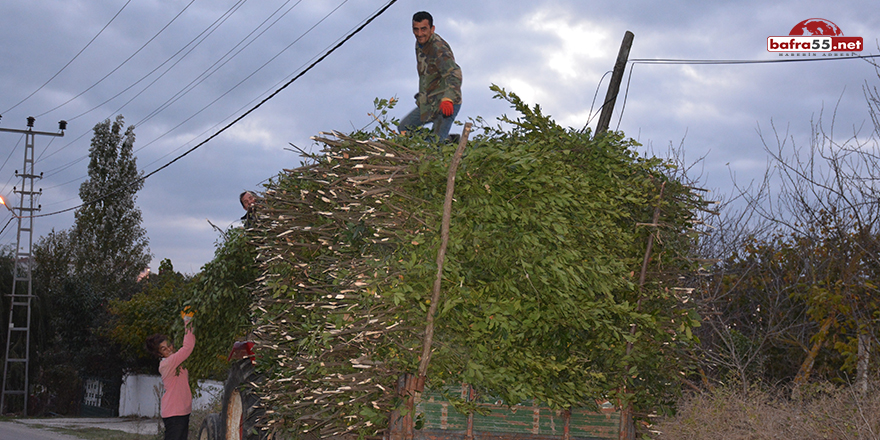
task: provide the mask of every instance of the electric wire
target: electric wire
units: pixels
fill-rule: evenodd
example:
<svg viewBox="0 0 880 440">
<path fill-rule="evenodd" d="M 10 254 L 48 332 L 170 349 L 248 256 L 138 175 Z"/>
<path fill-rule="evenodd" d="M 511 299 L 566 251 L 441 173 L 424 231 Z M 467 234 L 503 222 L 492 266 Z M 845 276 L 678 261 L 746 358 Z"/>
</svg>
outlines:
<svg viewBox="0 0 880 440">
<path fill-rule="evenodd" d="M 219 69 L 219 67 L 213 71 L 209 73 L 208 72 L 234 50 L 243 43 L 282 9 L 283 9 L 285 5 L 289 4 L 291 0 L 288 0 L 267 17 L 264 21 L 253 30 L 237 44 L 213 64 L 204 71 L 189 84 L 179 91 L 171 98 L 164 103 L 157 109 L 152 112 L 146 117 L 135 123 L 134 126 L 139 126 L 147 121 L 168 107 L 190 91 L 196 86 L 204 81 Z M 299 4 L 303 0 L 299 0 L 271 23 L 269 26 L 264 29 L 255 37 L 243 47 L 221 64 L 220 67 L 224 65 L 264 34 L 267 30 L 273 26 Z M 290 44 L 246 78 L 234 86 L 220 97 L 221 98 L 232 91 L 267 65 L 282 53 L 287 50 L 317 26 L 316 24 Z M 85 155 L 65 165 L 60 166 L 48 172 L 47 177 L 58 173 L 67 169 L 76 164 L 84 160 L 89 156 Z M 137 152 L 145 148 L 184 124 L 180 123 L 172 129 L 167 131 L 157 138 L 138 148 L 135 152 Z M 113 113 L 116 114 L 126 105 L 136 98 L 159 79 L 157 77 L 153 82 L 131 99 Z M 73 144 L 90 132 L 87 131 L 57 151 L 62 150 Z M 49 188 L 54 188 L 65 185 L 78 180 L 85 179 L 86 175 L 80 177 Z M 212 103 L 206 106 L 198 112 L 183 122 L 186 122 L 202 112 L 216 102 L 218 100 L 214 100 Z M 322 18 L 318 23 L 319 24 L 325 20 L 344 4 L 349 0 L 347 0 L 338 7 Z M 162 75 L 166 73 L 180 61 L 179 59 L 177 62 L 166 70 Z M 158 159 L 157 161 L 174 153 L 172 151 Z M 205 36 L 196 46 L 202 42 L 208 36 Z M 195 47 L 194 45 L 193 47 L 184 57 L 190 53 Z M 58 152 L 56 152 L 45 157 L 47 158 Z M 180 150 L 184 146 L 182 146 L 174 151 Z M 217 27 L 215 27 L 211 32 L 215 31 Z M 201 33 L 204 34 L 207 30 L 207 29 Z M 238 5 L 245 3 L 241 2 Z M 229 14 L 225 17 L 228 18 Z"/>
<path fill-rule="evenodd" d="M 65 164 L 62 164 L 45 172 L 46 177 L 51 177 L 59 173 L 88 158 L 88 154 L 86 154 Z M 71 145 L 80 140 L 93 131 L 91 130 L 85 131 L 76 138 L 62 148 L 62 149 L 67 147 Z M 49 155 L 41 160 L 46 160 L 52 155 Z"/>
<path fill-rule="evenodd" d="M 242 85 L 242 84 L 264 68 L 299 41 L 349 1 L 345 0 L 302 34 L 296 39 L 254 71 L 201 109 L 156 138 L 136 149 L 135 152 L 140 151 L 161 139 L 189 121 L 209 108 L 218 101 Z M 284 13 L 240 50 L 233 55 L 233 57 L 239 53 L 257 39 L 267 30 L 279 21 L 285 15 L 301 2 L 300 0 Z M 56 174 L 69 168 L 75 164 L 80 162 L 88 158 L 87 154 L 68 164 L 56 169 L 50 176 Z M 51 189 L 67 185 L 71 183 L 84 180 L 88 176 L 81 176 L 47 188 Z M 158 158 L 146 166 L 149 166 L 163 159 L 185 147 L 185 144 Z M 262 24 L 253 30 L 248 36 L 252 35 L 258 29 L 282 8 L 278 8 L 275 12 L 268 17 Z M 156 112 L 136 123 L 135 125 L 138 126 L 145 122 L 159 112 Z M 219 123 L 203 132 L 195 137 L 197 138 L 220 125 Z M 53 205 L 63 203 L 74 199 L 74 198 L 64 200 L 53 203 Z M 199 84 L 216 71 L 216 70 L 200 80 L 196 85 Z M 246 38 L 230 50 L 224 57 L 241 44 Z M 229 57 L 220 67 L 233 58 Z M 88 133 L 88 131 L 76 139 L 78 140 Z M 184 95 L 193 89 L 189 89 Z M 179 97 L 173 100 L 175 101 L 180 98 Z M 289 3 L 289 1 L 281 7 Z M 165 110 L 163 108 L 158 111 Z M 229 120 L 228 116 L 225 120 Z"/>
<path fill-rule="evenodd" d="M 701 65 L 724 65 L 747 64 L 769 64 L 778 63 L 801 62 L 828 61 L 856 59 L 867 59 L 880 57 L 880 55 L 856 55 L 850 56 L 818 57 L 814 58 L 810 57 L 776 60 L 733 60 L 711 59 L 676 59 L 660 58 L 652 59 L 648 58 L 630 59 L 628 63 L 659 64 L 678 64 Z"/>
<path fill-rule="evenodd" d="M 26 101 L 46 86 L 52 81 L 68 67 L 100 36 L 131 2 L 133 0 L 128 0 L 110 20 L 80 51 L 57 72 L 43 84 L 23 99 L 2 113 L 7 113 Z"/>
<path fill-rule="evenodd" d="M 210 25 L 180 49 L 148 73 L 139 79 L 134 83 L 107 100 L 90 109 L 71 118 L 67 121 L 73 121 L 93 111 L 114 99 L 149 77 L 163 66 L 173 60 L 189 46 L 189 50 L 163 72 L 125 103 L 109 115 L 105 119 L 112 117 L 145 92 L 168 73 L 172 69 L 185 58 L 233 14 L 248 0 L 239 0 Z M 48 147 L 44 149 L 38 157 L 37 162 L 41 160 L 47 159 L 59 153 L 74 144 L 87 134 L 92 130 L 87 130 L 82 134 L 57 150 L 43 157 Z M 86 155 L 67 164 L 58 167 L 61 171 L 65 170 L 71 166 L 84 160 L 87 156 Z M 55 169 L 48 171 L 47 176 L 54 175 L 50 173 Z M 201 40 L 193 45 L 201 36 Z"/>
<path fill-rule="evenodd" d="M 116 114 L 147 90 L 184 59 L 209 36 L 215 31 L 244 4 L 247 0 L 239 0 L 216 20 L 204 30 L 171 56 L 152 70 L 130 85 L 113 96 L 91 108 L 69 119 L 68 121 L 73 121 L 101 107 L 124 93 L 143 81 L 157 71 L 166 64 L 175 59 L 178 55 L 189 47 L 189 50 L 161 74 L 156 77 L 153 81 L 132 98 L 112 113 Z M 196 44 L 195 42 L 201 38 Z"/>
<path fill-rule="evenodd" d="M 78 94 L 64 102 L 53 108 L 36 116 L 41 117 L 66 105 L 84 94 L 101 83 L 126 64 L 144 49 L 162 33 L 184 13 L 196 0 L 191 0 L 188 4 L 152 37 L 131 55 L 116 67 L 96 82 Z"/>
<path fill-rule="evenodd" d="M 677 59 L 659 58 L 655 59 L 643 58 L 632 59 L 628 60 L 628 64 L 631 64 L 630 71 L 627 82 L 616 128 L 619 130 L 627 100 L 633 71 L 635 64 L 661 64 L 684 65 L 727 65 L 764 64 L 819 61 L 827 61 L 861 59 L 865 60 L 880 57 L 880 55 L 859 55 L 855 56 L 826 57 L 806 58 L 800 58 L 777 60 L 738 60 L 686 59 Z"/>
<path fill-rule="evenodd" d="M 134 151 L 137 152 L 152 144 L 181 126 L 188 121 L 202 112 L 233 91 L 250 78 L 267 66 L 279 56 L 299 41 L 344 5 L 349 0 L 345 0 L 334 9 L 278 53 L 263 64 L 210 103 L 191 116 L 163 134 Z M 180 150 L 185 147 L 188 143 L 169 152 L 145 166 L 149 166 Z M 223 123 L 219 122 L 193 138 L 195 139 L 214 129 Z M 259 96 L 235 112 L 241 111 L 248 106 L 260 99 Z M 296 70 L 297 71 L 309 63 L 309 61 L 313 60 L 318 56 L 316 55 Z M 282 80 L 275 84 L 273 88 L 277 87 L 286 80 Z M 229 120 L 232 116 L 227 116 L 223 121 Z M 269 90 L 264 93 L 269 93 L 272 89 Z"/>
<path fill-rule="evenodd" d="M 206 80 L 238 55 L 278 22 L 282 18 L 288 14 L 294 8 L 301 3 L 302 0 L 298 1 L 286 11 L 277 18 L 274 22 L 264 29 L 255 37 L 248 42 L 231 56 L 228 55 L 234 51 L 246 41 L 285 6 L 291 1 L 289 0 L 278 8 L 261 23 L 210 66 L 188 84 L 179 90 L 170 98 L 161 105 L 139 121 L 134 125 L 140 125 L 151 119 L 166 109 Z"/>
<path fill-rule="evenodd" d="M 296 69 L 294 69 L 292 74 L 277 82 L 272 86 L 256 98 L 245 104 L 235 111 L 229 116 L 212 126 L 206 129 L 201 133 L 193 137 L 194 140 L 222 125 L 226 121 L 230 119 L 239 112 L 242 111 L 254 103 L 259 101 L 261 96 L 269 93 L 289 79 L 293 75 L 294 75 L 318 57 L 318 55 L 315 55 L 301 65 Z M 146 165 L 147 167 L 161 160 L 186 146 L 189 142 L 169 152 Z M 340 37 L 332 43 L 325 47 L 325 51 L 330 49 L 335 44 L 339 42 L 344 37 Z M 364 22 L 363 19 L 361 22 L 349 29 L 348 32 L 352 32 L 355 28 Z"/>
<path fill-rule="evenodd" d="M 263 69 L 307 35 L 319 25 L 331 16 L 349 1 L 345 0 L 328 13 L 320 20 L 313 25 L 292 42 L 279 52 L 225 92 L 206 105 L 202 108 L 156 138 L 136 149 L 135 152 L 141 151 L 164 137 L 185 124 L 209 108 L 222 98 L 226 96 Z M 256 40 L 301 2 L 302 0 L 298 1 L 243 47 L 225 61 L 215 70 L 202 78 L 191 87 L 181 95 L 173 97 L 171 102 L 167 101 L 164 106 L 136 123 L 138 127 L 163 110 L 169 105 L 193 89 L 197 85 L 206 79 Z M 289 3 L 289 1 L 274 12 L 256 28 L 222 57 L 221 56 L 220 61 L 250 37 L 255 32 L 273 17 L 285 5 Z M 83 156 L 76 160 L 59 168 L 53 169 L 49 176 L 56 174 L 67 169 L 75 164 L 87 159 L 88 156 Z M 50 189 L 60 187 L 74 182 L 84 180 L 88 176 L 81 176 L 46 189 Z M 149 166 L 182 149 L 187 144 L 185 144 L 158 158 L 146 166 Z M 219 123 L 203 132 L 195 137 L 197 138 L 220 125 Z M 67 199 L 56 203 L 62 203 L 73 199 Z M 203 76 L 206 71 L 201 76 Z"/>
<path fill-rule="evenodd" d="M 326 59 L 330 55 L 361 31 L 368 25 L 391 7 L 398 0 L 390 0 L 387 4 L 357 28 L 306 68 L 257 104 L 218 131 L 180 155 L 156 169 L 146 174 L 126 186 L 130 186 L 142 182 L 173 164 L 218 136 L 239 122 L 273 98 Z M 84 206 L 92 204 L 102 200 L 124 189 L 124 187 L 113 192 L 102 195 L 94 199 L 66 209 L 43 214 L 39 214 L 27 216 L 33 218 L 46 217 L 72 211 Z"/>
<path fill-rule="evenodd" d="M 593 111 L 602 83 L 606 77 L 614 71 L 606 71 L 600 79 L 600 80 L 597 84 L 596 90 L 592 99 L 590 109 L 588 113 L 588 119 L 584 126 L 582 130 L 586 130 L 586 129 L 595 117 L 599 115 L 604 107 L 604 103 L 600 107 L 594 115 Z"/>
<path fill-rule="evenodd" d="M 619 114 L 618 122 L 615 128 L 616 131 L 619 131 L 622 120 L 623 115 L 626 107 L 628 94 L 633 72 L 635 67 L 636 63 L 632 63 L 629 69 L 629 73 L 623 99 L 621 104 L 621 108 Z"/>
<path fill-rule="evenodd" d="M 2 235 L 6 229 L 15 217 L 10 216 L 9 220 L 6 223 L 0 230 L 0 240 L 2 240 Z"/>
<path fill-rule="evenodd" d="M 2 173 L 2 171 L 5 167 L 11 158 L 13 153 L 17 150 L 20 145 L 21 145 L 22 139 L 24 139 L 24 135 L 20 136 L 18 141 L 14 147 L 10 149 L 10 153 L 9 154 L 5 160 L 1 166 L 0 164 L 0 173 Z"/>
</svg>

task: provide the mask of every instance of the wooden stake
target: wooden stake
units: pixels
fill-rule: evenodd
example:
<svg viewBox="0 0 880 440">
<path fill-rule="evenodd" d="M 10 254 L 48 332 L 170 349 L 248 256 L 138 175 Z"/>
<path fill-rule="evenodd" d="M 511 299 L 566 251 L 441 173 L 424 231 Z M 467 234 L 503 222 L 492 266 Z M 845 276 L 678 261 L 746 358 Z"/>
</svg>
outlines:
<svg viewBox="0 0 880 440">
<path fill-rule="evenodd" d="M 441 242 L 436 261 L 437 267 L 437 272 L 433 287 L 431 302 L 429 308 L 421 358 L 418 370 L 419 384 L 419 392 L 423 391 L 423 387 L 430 358 L 434 331 L 434 317 L 437 311 L 440 295 L 441 282 L 446 250 L 448 244 L 454 186 L 457 169 L 460 163 L 463 152 L 467 144 L 469 134 L 473 124 L 469 122 L 465 124 L 458 147 L 453 156 L 448 173 L 441 228 Z"/>
<path fill-rule="evenodd" d="M 633 414 L 631 402 L 626 402 L 625 407 L 621 409 L 619 424 L 618 435 L 619 440 L 634 440 L 635 436 L 634 425 L 632 418 Z M 646 281 L 646 274 L 653 247 L 654 238 L 654 234 L 650 232 L 644 256 L 639 278 L 639 295 L 636 305 L 636 311 L 639 311 L 642 300 L 642 290 Z M 662 182 L 660 189 L 657 205 L 654 210 L 652 222 L 651 226 L 655 227 L 659 225 L 659 221 L 661 212 L 661 204 L 665 188 L 666 182 Z M 633 342 L 628 342 L 626 348 L 626 355 L 629 356 L 633 349 Z M 635 335 L 637 331 L 636 323 L 631 325 L 630 332 L 631 335 Z M 627 375 L 628 365 L 624 365 L 624 378 Z M 627 392 L 625 386 L 623 392 Z"/>
</svg>

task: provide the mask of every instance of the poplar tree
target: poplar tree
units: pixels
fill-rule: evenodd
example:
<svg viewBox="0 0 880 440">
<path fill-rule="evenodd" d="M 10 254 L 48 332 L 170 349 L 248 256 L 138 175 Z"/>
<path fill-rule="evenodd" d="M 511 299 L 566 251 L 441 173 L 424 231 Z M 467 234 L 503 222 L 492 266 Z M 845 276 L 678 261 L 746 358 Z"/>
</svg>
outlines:
<svg viewBox="0 0 880 440">
<path fill-rule="evenodd" d="M 88 179 L 81 184 L 79 193 L 84 205 L 76 211 L 72 236 L 76 254 L 74 265 L 76 273 L 89 283 L 98 294 L 106 298 L 123 298 L 131 294 L 138 276 L 148 265 L 150 257 L 146 232 L 142 225 L 142 214 L 136 203 L 136 194 L 143 187 L 142 174 L 138 172 L 133 147 L 135 140 L 134 126 L 124 128 L 124 118 L 119 114 L 113 122 L 109 119 L 95 125 L 90 150 L 90 161 L 88 167 Z"/>
<path fill-rule="evenodd" d="M 35 342 L 35 357 L 41 372 L 36 381 L 46 393 L 57 397 L 38 410 L 69 414 L 77 409 L 68 402 L 75 402 L 81 390 L 83 377 L 98 377 L 115 387 L 120 383 L 123 370 L 130 367 L 117 345 L 106 334 L 111 318 L 108 306 L 113 299 L 128 299 L 138 290 L 137 278 L 150 261 L 146 231 L 141 227 L 142 215 L 136 204 L 136 193 L 143 185 L 133 152 L 135 138 L 133 126 L 125 127 L 122 115 L 95 125 L 89 153 L 88 178 L 80 186 L 79 195 L 84 203 L 75 213 L 75 222 L 71 229 L 53 232 L 39 240 L 35 247 L 35 290 L 38 298 L 37 338 Z"/>
</svg>

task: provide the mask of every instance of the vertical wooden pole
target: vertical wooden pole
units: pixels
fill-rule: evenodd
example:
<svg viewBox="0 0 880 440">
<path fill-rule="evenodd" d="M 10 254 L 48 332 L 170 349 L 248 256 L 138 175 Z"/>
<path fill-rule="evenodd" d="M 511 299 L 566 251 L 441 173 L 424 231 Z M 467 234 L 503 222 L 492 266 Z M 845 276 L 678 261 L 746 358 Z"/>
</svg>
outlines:
<svg viewBox="0 0 880 440">
<path fill-rule="evenodd" d="M 564 424 L 562 440 L 571 440 L 571 409 L 565 409 L 562 413 Z"/>
<path fill-rule="evenodd" d="M 427 367 L 430 361 L 430 357 L 434 331 L 434 316 L 437 312 L 437 306 L 439 302 L 443 266 L 446 250 L 448 244 L 455 176 L 467 143 L 472 123 L 465 123 L 459 145 L 454 154 L 448 171 L 446 192 L 441 223 L 441 242 L 437 257 L 437 273 L 433 288 L 428 314 L 421 359 L 417 375 L 405 374 L 398 379 L 397 390 L 398 395 L 403 401 L 403 411 L 397 410 L 392 411 L 387 433 L 386 440 L 411 440 L 414 436 L 414 422 L 416 398 L 423 392 L 426 378 Z"/>
<path fill-rule="evenodd" d="M 625 407 L 621 408 L 618 435 L 619 440 L 635 440 L 635 433 L 631 403 L 625 402 Z M 649 236 L 640 272 L 639 281 L 639 297 L 636 303 L 636 310 L 639 311 L 642 300 L 642 290 L 646 281 L 646 275 L 648 266 L 653 248 L 654 235 L 652 232 Z M 665 189 L 666 182 L 662 183 L 660 189 L 657 205 L 653 214 L 651 227 L 655 228 L 659 226 L 661 210 L 661 204 Z M 626 348 L 626 355 L 630 355 L 633 349 L 633 342 L 628 342 Z M 637 331 L 637 327 L 634 323 L 630 329 L 631 335 L 635 335 Z M 628 365 L 624 365 L 625 376 L 628 369 Z M 628 392 L 627 391 L 624 384 L 624 393 Z"/>
<path fill-rule="evenodd" d="M 427 321 L 420 364 L 418 368 L 418 375 L 423 386 L 430 358 L 434 331 L 434 317 L 438 308 L 443 267 L 449 236 L 451 217 L 452 203 L 456 173 L 473 123 L 466 123 L 461 136 L 459 145 L 453 156 L 448 173 L 441 228 L 441 241 L 436 260 L 437 272 L 434 282 L 431 300 L 427 316 Z"/>
<path fill-rule="evenodd" d="M 465 437 L 466 440 L 474 440 L 474 412 L 470 411 L 468 414 Z M 467 401 L 471 402 L 475 400 L 475 391 L 469 383 L 467 386 Z"/>
<path fill-rule="evenodd" d="M 619 90 L 634 37 L 632 32 L 626 30 L 612 74 L 611 80 L 606 95 L 597 124 L 595 135 L 599 135 L 603 133 L 608 129 L 613 110 Z"/>
</svg>

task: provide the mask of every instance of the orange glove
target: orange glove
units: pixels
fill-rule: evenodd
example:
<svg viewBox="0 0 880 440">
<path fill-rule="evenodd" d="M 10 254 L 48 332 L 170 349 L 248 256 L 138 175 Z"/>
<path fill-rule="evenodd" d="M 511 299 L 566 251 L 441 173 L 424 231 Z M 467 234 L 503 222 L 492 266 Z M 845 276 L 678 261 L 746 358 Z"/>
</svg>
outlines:
<svg viewBox="0 0 880 440">
<path fill-rule="evenodd" d="M 447 98 L 444 98 L 440 104 L 440 110 L 442 114 L 446 117 L 452 116 L 454 109 L 453 102 Z"/>
</svg>

